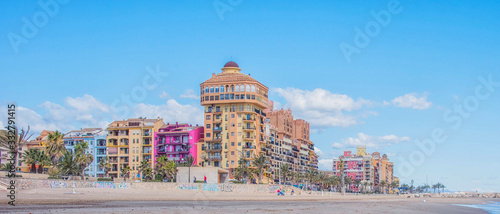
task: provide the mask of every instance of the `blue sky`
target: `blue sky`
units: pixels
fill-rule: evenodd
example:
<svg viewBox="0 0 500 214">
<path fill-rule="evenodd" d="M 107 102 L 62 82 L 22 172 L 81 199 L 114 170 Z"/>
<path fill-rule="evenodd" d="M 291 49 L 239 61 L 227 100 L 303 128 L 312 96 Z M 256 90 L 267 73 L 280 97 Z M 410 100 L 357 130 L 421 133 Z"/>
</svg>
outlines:
<svg viewBox="0 0 500 214">
<path fill-rule="evenodd" d="M 310 121 L 314 132 L 311 137 L 321 154 L 321 169 L 329 169 L 332 158 L 341 154 L 343 150 L 354 150 L 355 145 L 368 145 L 368 152 L 378 151 L 389 155 L 396 165 L 395 173 L 407 184 L 412 178 L 417 184 L 442 182 L 451 190 L 500 191 L 499 121 L 500 91 L 498 84 L 488 90 L 478 78 L 499 82 L 500 30 L 500 3 L 493 1 L 458 1 L 453 6 L 443 1 L 317 1 L 310 3 L 299 1 L 233 1 L 223 0 L 189 1 L 135 3 L 88 1 L 58 2 L 49 16 L 37 1 L 1 2 L 0 14 L 0 72 L 2 76 L 0 125 L 6 124 L 6 104 L 14 102 L 18 105 L 17 120 L 21 126 L 31 125 L 35 133 L 45 129 L 69 130 L 92 126 L 104 126 L 113 120 L 136 116 L 163 117 L 166 122 L 202 123 L 201 109 L 198 98 L 199 84 L 215 73 L 229 60 L 237 62 L 243 70 L 270 88 L 270 99 L 277 101 L 277 106 L 292 109 L 296 117 Z M 429 154 L 425 154 L 414 141 L 431 138 L 433 130 L 442 129 L 447 138 Z M 464 105 L 464 101 L 471 108 L 467 118 L 454 113 L 454 105 Z M 411 162 L 414 157 L 411 174 L 397 168 Z M 342 49 L 346 44 L 357 49 L 353 54 L 345 54 Z M 488 98 L 480 99 L 474 93 L 478 86 Z M 390 21 L 384 15 L 380 21 L 371 14 L 390 14 Z M 29 28 L 23 19 L 34 25 L 36 32 Z M 454 129 L 457 117 L 463 121 Z M 369 41 L 358 40 L 364 33 Z M 145 80 L 155 87 L 144 87 Z M 122 97 L 134 97 L 129 101 Z"/>
</svg>

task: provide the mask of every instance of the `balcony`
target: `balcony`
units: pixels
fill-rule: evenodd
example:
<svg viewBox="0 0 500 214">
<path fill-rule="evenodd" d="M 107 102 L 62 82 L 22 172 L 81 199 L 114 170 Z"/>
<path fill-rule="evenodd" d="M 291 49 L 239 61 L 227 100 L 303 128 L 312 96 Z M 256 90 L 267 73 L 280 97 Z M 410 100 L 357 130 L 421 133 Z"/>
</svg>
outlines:
<svg viewBox="0 0 500 214">
<path fill-rule="evenodd" d="M 215 115 L 219 115 L 222 114 L 222 110 L 220 109 L 213 111 L 214 116 Z"/>
<path fill-rule="evenodd" d="M 245 121 L 255 121 L 255 118 L 247 117 L 243 117 L 242 120 Z"/>
<path fill-rule="evenodd" d="M 128 147 L 129 145 L 129 143 L 127 142 L 122 142 L 124 143 L 120 143 L 119 146 L 122 147 Z"/>
<path fill-rule="evenodd" d="M 253 141 L 255 138 L 252 136 L 243 136 L 243 140 L 248 141 Z"/>
<path fill-rule="evenodd" d="M 222 140 L 222 139 L 220 136 L 219 138 L 215 138 L 210 141 L 214 142 L 221 142 Z"/>
<path fill-rule="evenodd" d="M 213 119 L 213 123 L 222 123 L 222 117 L 218 118 L 220 119 L 215 118 Z"/>
<path fill-rule="evenodd" d="M 253 127 L 243 127 L 242 129 L 246 130 L 247 131 L 253 131 L 257 128 Z"/>
<path fill-rule="evenodd" d="M 144 132 L 143 136 L 147 136 L 145 137 L 150 136 L 151 136 L 151 133 L 149 132 Z"/>
<path fill-rule="evenodd" d="M 222 147 L 220 146 L 214 146 L 210 147 L 206 147 L 204 148 L 206 152 L 218 152 L 222 150 Z"/>
<path fill-rule="evenodd" d="M 220 160 L 223 158 L 220 156 L 211 156 L 207 158 L 210 160 Z"/>
<path fill-rule="evenodd" d="M 222 132 L 222 127 L 213 127 L 213 132 Z"/>
<path fill-rule="evenodd" d="M 247 145 L 243 147 L 243 150 L 251 149 L 255 149 L 256 147 L 255 146 Z"/>
</svg>

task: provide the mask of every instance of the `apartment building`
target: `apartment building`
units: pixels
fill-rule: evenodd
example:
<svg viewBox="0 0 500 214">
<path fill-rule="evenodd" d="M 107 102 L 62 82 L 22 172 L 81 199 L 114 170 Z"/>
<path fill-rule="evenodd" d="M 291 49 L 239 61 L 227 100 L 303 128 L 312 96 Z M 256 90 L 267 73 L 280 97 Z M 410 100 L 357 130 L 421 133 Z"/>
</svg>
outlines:
<svg viewBox="0 0 500 214">
<path fill-rule="evenodd" d="M 109 177 L 122 177 L 121 172 L 124 166 L 129 166 L 131 169 L 130 174 L 131 178 L 135 178 L 138 172 L 137 169 L 141 161 L 146 160 L 154 167 L 153 155 L 155 152 L 155 148 L 153 145 L 153 134 L 159 130 L 164 124 L 162 119 L 135 118 L 119 121 L 114 121 L 108 126 L 106 130 L 108 134 L 106 138 L 107 146 L 107 155 L 109 163 L 113 166 L 109 172 Z"/>
<path fill-rule="evenodd" d="M 155 149 L 154 153 L 153 162 L 156 162 L 156 159 L 161 156 L 167 156 L 169 160 L 172 160 L 178 162 L 184 162 L 190 154 L 194 159 L 193 165 L 197 165 L 199 160 L 198 159 L 198 143 L 203 140 L 204 130 L 203 126 L 194 126 L 187 124 L 181 124 L 177 123 L 175 124 L 167 124 L 163 126 L 156 132 L 154 132 L 154 145 Z M 200 148 L 200 150 L 212 149 L 214 148 Z"/>
<path fill-rule="evenodd" d="M 268 87 L 248 75 L 241 73 L 241 69 L 236 63 L 231 61 L 225 64 L 221 73 L 213 74 L 211 78 L 200 84 L 200 101 L 205 110 L 204 119 L 204 140 L 200 143 L 199 148 L 207 148 L 198 154 L 199 161 L 198 166 L 208 166 L 221 167 L 229 170 L 229 176 L 231 177 L 234 171 L 238 166 L 238 160 L 242 157 L 249 161 L 262 152 L 261 148 L 265 145 L 264 127 L 266 115 L 263 110 L 267 108 L 268 98 Z"/>
<path fill-rule="evenodd" d="M 93 161 L 84 171 L 87 176 L 94 177 L 105 177 L 105 172 L 100 166 L 99 168 L 99 163 L 101 160 L 106 158 L 106 138 L 107 132 L 100 128 L 83 128 L 80 130 L 75 130 L 71 131 L 64 135 L 63 139 L 65 146 L 68 151 L 75 152 L 75 145 L 80 144 L 78 143 L 86 142 L 88 147 L 85 153 L 93 155 Z"/>
</svg>

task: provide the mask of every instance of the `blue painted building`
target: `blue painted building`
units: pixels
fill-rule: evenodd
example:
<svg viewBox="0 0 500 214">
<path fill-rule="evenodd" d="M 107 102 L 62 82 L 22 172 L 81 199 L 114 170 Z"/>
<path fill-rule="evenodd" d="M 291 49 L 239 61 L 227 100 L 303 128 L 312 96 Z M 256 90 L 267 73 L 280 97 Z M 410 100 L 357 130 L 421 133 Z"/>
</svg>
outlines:
<svg viewBox="0 0 500 214">
<path fill-rule="evenodd" d="M 105 177 L 105 171 L 98 166 L 102 158 L 106 159 L 106 139 L 107 133 L 103 129 L 99 128 L 87 128 L 79 130 L 74 130 L 64 135 L 64 142 L 65 146 L 68 151 L 75 152 L 75 145 L 82 142 L 87 142 L 88 146 L 86 153 L 88 154 L 90 153 L 94 158 L 93 162 L 86 168 L 85 172 L 86 176 L 95 177 Z"/>
</svg>

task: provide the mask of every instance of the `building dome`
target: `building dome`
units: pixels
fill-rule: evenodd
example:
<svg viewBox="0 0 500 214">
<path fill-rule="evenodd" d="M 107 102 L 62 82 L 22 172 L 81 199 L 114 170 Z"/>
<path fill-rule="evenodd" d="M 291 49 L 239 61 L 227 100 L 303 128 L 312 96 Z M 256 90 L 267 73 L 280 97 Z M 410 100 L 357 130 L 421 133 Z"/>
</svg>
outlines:
<svg viewBox="0 0 500 214">
<path fill-rule="evenodd" d="M 234 62 L 232 61 L 227 62 L 224 66 L 225 67 L 238 67 L 239 68 L 238 64 L 237 64 Z"/>
</svg>

